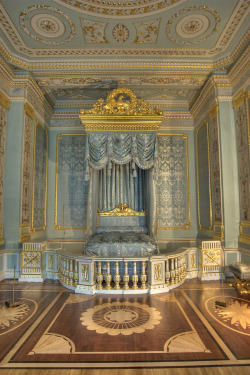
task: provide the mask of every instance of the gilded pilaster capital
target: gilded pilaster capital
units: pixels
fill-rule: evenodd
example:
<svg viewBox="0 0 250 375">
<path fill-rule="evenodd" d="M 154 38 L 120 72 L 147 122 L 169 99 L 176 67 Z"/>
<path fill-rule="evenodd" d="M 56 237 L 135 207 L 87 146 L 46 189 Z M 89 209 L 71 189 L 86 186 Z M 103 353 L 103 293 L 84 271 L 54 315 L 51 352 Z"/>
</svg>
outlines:
<svg viewBox="0 0 250 375">
<path fill-rule="evenodd" d="M 24 112 L 32 121 L 34 118 L 34 109 L 27 103 L 25 103 L 24 106 Z"/>
<path fill-rule="evenodd" d="M 244 103 L 246 95 L 245 91 L 243 89 L 233 100 L 233 107 L 236 109 Z"/>
<path fill-rule="evenodd" d="M 209 118 L 212 119 L 217 115 L 218 111 L 218 103 L 214 103 L 212 107 L 210 108 L 209 113 Z"/>
<path fill-rule="evenodd" d="M 10 101 L 9 100 L 4 94 L 0 92 L 0 105 L 6 109 L 8 110 L 10 105 Z"/>
</svg>

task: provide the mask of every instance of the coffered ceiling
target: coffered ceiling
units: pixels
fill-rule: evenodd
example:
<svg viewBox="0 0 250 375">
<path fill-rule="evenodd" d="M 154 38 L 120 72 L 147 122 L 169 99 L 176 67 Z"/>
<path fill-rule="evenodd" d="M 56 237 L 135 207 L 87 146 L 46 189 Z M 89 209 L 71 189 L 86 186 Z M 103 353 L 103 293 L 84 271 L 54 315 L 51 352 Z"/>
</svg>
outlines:
<svg viewBox="0 0 250 375">
<path fill-rule="evenodd" d="M 69 103 L 79 103 L 83 106 L 88 107 L 101 97 L 105 98 L 111 89 L 121 87 L 132 88 L 137 96 L 162 107 L 188 109 L 211 73 L 225 74 L 246 48 L 249 34 L 249 0 L 141 0 L 137 1 L 73 0 L 0 0 L 0 19 L 1 53 L 6 62 L 16 74 L 31 74 L 42 90 L 46 98 L 55 109 Z"/>
</svg>

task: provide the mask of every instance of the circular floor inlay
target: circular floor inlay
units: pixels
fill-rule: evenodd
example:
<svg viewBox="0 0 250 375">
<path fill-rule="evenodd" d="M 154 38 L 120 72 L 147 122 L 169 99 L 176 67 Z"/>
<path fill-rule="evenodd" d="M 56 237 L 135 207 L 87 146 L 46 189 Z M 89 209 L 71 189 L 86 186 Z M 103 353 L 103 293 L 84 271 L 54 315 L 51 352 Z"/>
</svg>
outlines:
<svg viewBox="0 0 250 375">
<path fill-rule="evenodd" d="M 126 335 L 130 335 L 134 333 L 141 333 L 148 329 L 153 329 L 155 325 L 159 324 L 162 317 L 159 311 L 158 311 L 153 307 L 135 302 L 115 302 L 111 303 L 106 303 L 101 305 L 97 305 L 94 307 L 89 309 L 81 315 L 82 325 L 86 326 L 88 330 L 95 330 L 96 332 L 101 334 L 106 333 L 110 335 L 116 335 L 121 334 Z"/>
</svg>

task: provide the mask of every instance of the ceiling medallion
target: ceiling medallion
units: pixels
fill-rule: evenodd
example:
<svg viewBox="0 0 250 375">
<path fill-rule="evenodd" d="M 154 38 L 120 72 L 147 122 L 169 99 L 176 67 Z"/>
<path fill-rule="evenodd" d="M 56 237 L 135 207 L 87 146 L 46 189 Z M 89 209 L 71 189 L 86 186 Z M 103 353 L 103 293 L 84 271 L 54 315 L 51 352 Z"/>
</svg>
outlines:
<svg viewBox="0 0 250 375">
<path fill-rule="evenodd" d="M 20 24 L 23 29 L 29 36 L 35 40 L 45 44 L 54 45 L 59 45 L 64 44 L 68 42 L 74 37 L 75 33 L 75 26 L 70 18 L 65 13 L 58 9 L 45 5 L 36 5 L 27 8 L 20 13 Z M 64 35 L 66 32 L 66 39 L 58 41 L 48 40 L 43 38 L 58 38 Z M 31 12 L 36 12 L 35 14 L 30 16 Z M 60 17 L 63 17 L 63 22 Z M 65 27 L 64 21 L 66 25 Z"/>
<path fill-rule="evenodd" d="M 210 25 L 210 21 L 209 20 L 205 15 L 196 13 L 191 13 L 193 14 L 183 17 L 176 25 L 176 29 L 175 27 L 176 32 L 180 37 L 189 39 L 198 37 L 204 34 L 208 29 Z"/>
<path fill-rule="evenodd" d="M 62 5 L 66 6 L 72 9 L 78 8 L 76 10 L 86 14 L 95 15 L 104 18 L 124 18 L 131 17 L 135 18 L 140 17 L 143 15 L 155 14 L 164 11 L 162 10 L 170 9 L 179 5 L 187 0 L 140 0 L 142 1 L 124 0 L 113 1 L 105 0 L 53 0 Z"/>
<path fill-rule="evenodd" d="M 217 31 L 220 20 L 219 14 L 214 10 L 205 6 L 192 6 L 194 7 L 185 8 L 176 14 L 169 20 L 167 24 L 166 31 L 167 37 L 175 43 L 185 45 L 189 45 L 201 43 L 211 36 Z M 192 13 L 188 15 L 185 14 L 188 12 Z M 184 13 L 185 17 L 181 17 Z"/>
<path fill-rule="evenodd" d="M 121 43 L 126 41 L 127 40 L 129 36 L 129 32 L 128 28 L 124 25 L 123 24 L 119 24 L 115 26 L 112 31 L 113 36 L 116 41 Z"/>
<path fill-rule="evenodd" d="M 143 333 L 147 329 L 154 329 L 156 325 L 160 324 L 162 317 L 160 313 L 155 308 L 145 304 L 141 304 L 137 302 L 130 302 L 127 301 L 123 302 L 117 302 L 101 304 L 88 309 L 86 312 L 82 313 L 81 318 L 82 325 L 86 326 L 88 330 L 96 331 L 97 333 L 102 334 L 107 333 L 108 335 L 115 336 L 120 334 L 125 335 L 131 335 L 134 333 Z"/>
<path fill-rule="evenodd" d="M 31 26 L 36 33 L 49 38 L 56 38 L 62 36 L 65 32 L 65 27 L 63 23 L 59 18 L 47 13 L 38 13 L 40 14 L 36 14 L 32 17 L 30 22 Z"/>
</svg>

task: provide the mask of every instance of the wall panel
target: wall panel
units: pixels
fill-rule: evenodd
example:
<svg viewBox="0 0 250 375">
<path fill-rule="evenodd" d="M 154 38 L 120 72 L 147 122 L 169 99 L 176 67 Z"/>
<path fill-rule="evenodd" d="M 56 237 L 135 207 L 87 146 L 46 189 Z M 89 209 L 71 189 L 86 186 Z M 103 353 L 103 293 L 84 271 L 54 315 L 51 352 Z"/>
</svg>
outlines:
<svg viewBox="0 0 250 375">
<path fill-rule="evenodd" d="M 34 151 L 33 172 L 33 186 L 32 209 L 32 232 L 42 231 L 46 229 L 46 214 L 47 192 L 47 159 L 48 141 L 47 130 L 38 122 L 36 122 L 35 131 Z"/>
<path fill-rule="evenodd" d="M 158 229 L 190 229 L 190 211 L 189 188 L 188 155 L 187 134 L 179 134 L 164 134 L 158 135 L 159 157 L 158 164 L 157 199 Z"/>
<path fill-rule="evenodd" d="M 209 141 L 209 137 L 208 122 L 206 121 L 197 129 L 196 136 L 197 158 L 197 176 L 198 198 L 198 209 L 199 229 L 211 231 L 212 229 L 212 216 L 211 193 L 210 170 L 210 162 Z"/>
<path fill-rule="evenodd" d="M 87 212 L 88 192 L 89 182 L 85 182 L 85 171 L 86 167 L 85 158 L 85 150 L 86 136 L 83 134 L 58 134 L 57 139 L 57 150 L 56 173 L 56 196 L 55 219 L 55 227 L 59 230 L 84 230 L 87 226 Z"/>
</svg>

